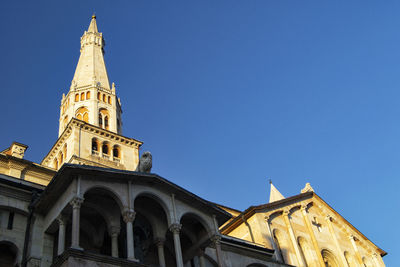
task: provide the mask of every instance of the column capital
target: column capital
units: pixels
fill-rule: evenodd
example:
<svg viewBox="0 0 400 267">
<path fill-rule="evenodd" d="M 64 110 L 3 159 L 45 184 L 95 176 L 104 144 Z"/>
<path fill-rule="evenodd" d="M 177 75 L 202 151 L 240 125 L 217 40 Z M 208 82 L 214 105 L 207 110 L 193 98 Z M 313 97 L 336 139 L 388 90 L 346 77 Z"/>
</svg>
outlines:
<svg viewBox="0 0 400 267">
<path fill-rule="evenodd" d="M 120 227 L 116 226 L 110 226 L 109 229 L 109 233 L 111 237 L 116 236 L 118 236 L 120 232 Z"/>
<path fill-rule="evenodd" d="M 286 217 L 288 217 L 290 213 L 290 210 L 289 209 L 285 209 L 284 211 L 283 209 L 282 215 Z"/>
<path fill-rule="evenodd" d="M 325 220 L 331 222 L 332 222 L 333 217 L 332 216 L 328 214 L 328 215 L 325 216 Z"/>
<path fill-rule="evenodd" d="M 268 224 L 270 217 L 270 215 L 265 215 L 264 218 L 264 219 Z"/>
<path fill-rule="evenodd" d="M 182 227 L 182 225 L 178 223 L 174 223 L 169 226 L 169 230 L 174 234 L 179 234 L 180 231 Z"/>
<path fill-rule="evenodd" d="M 70 202 L 69 201 L 70 205 L 74 208 L 72 209 L 79 209 L 84 201 L 84 198 L 78 196 L 74 196 L 76 197 L 72 198 Z"/>
<path fill-rule="evenodd" d="M 303 211 L 307 212 L 308 204 L 309 203 L 302 203 L 300 209 L 302 211 Z"/>
<path fill-rule="evenodd" d="M 154 244 L 155 243 L 157 247 L 163 247 L 166 240 L 165 238 L 157 238 L 154 240 Z"/>
<path fill-rule="evenodd" d="M 129 209 L 130 210 L 125 210 L 122 215 L 123 217 L 123 219 L 125 223 L 132 222 L 134 221 L 136 214 L 137 213 L 133 210 Z"/>
<path fill-rule="evenodd" d="M 60 214 L 56 219 L 60 226 L 61 225 L 66 225 L 68 221 L 68 218 L 64 215 Z"/>
<path fill-rule="evenodd" d="M 220 244 L 221 238 L 221 236 L 219 235 L 214 235 L 210 237 L 210 240 L 215 244 Z"/>
<path fill-rule="evenodd" d="M 356 241 L 358 239 L 352 234 L 351 234 L 347 237 L 352 241 Z"/>
</svg>

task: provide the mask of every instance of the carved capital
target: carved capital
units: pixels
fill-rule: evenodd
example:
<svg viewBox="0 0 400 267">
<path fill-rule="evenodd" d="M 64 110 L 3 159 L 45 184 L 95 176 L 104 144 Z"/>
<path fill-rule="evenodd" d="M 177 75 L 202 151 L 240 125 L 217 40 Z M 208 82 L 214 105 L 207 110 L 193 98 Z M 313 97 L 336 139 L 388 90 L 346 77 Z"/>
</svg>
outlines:
<svg viewBox="0 0 400 267">
<path fill-rule="evenodd" d="M 283 216 L 288 217 L 290 213 L 289 209 L 284 209 L 286 210 L 283 210 L 282 214 Z"/>
<path fill-rule="evenodd" d="M 120 227 L 116 226 L 110 226 L 109 228 L 109 232 L 111 237 L 117 237 L 119 235 L 120 231 Z"/>
<path fill-rule="evenodd" d="M 332 218 L 333 219 L 331 215 L 326 215 L 325 218 L 326 221 L 332 222 Z"/>
<path fill-rule="evenodd" d="M 70 205 L 72 205 L 73 209 L 79 209 L 84 201 L 84 198 L 76 196 L 77 197 L 75 197 L 70 201 Z"/>
<path fill-rule="evenodd" d="M 357 238 L 353 235 L 352 234 L 350 235 L 349 236 L 350 241 L 357 241 Z"/>
<path fill-rule="evenodd" d="M 163 247 L 166 240 L 163 238 L 157 238 L 154 240 L 154 244 L 155 243 L 157 247 Z"/>
<path fill-rule="evenodd" d="M 57 221 L 61 227 L 61 225 L 66 225 L 68 221 L 68 218 L 65 216 L 61 214 L 57 217 Z"/>
<path fill-rule="evenodd" d="M 303 211 L 307 212 L 308 204 L 306 203 L 302 203 L 301 207 L 300 208 L 301 211 Z"/>
<path fill-rule="evenodd" d="M 270 215 L 267 215 L 265 216 L 264 217 L 265 222 L 269 223 Z"/>
<path fill-rule="evenodd" d="M 221 236 L 219 235 L 214 235 L 209 239 L 215 244 L 220 244 L 221 238 Z"/>
<path fill-rule="evenodd" d="M 123 215 L 123 219 L 125 223 L 132 222 L 134 221 L 136 214 L 137 213 L 132 210 L 128 210 L 124 211 L 122 215 Z"/>
<path fill-rule="evenodd" d="M 179 233 L 181 229 L 182 225 L 177 223 L 173 223 L 175 224 L 171 224 L 169 227 L 169 230 L 174 234 L 179 234 Z"/>
</svg>

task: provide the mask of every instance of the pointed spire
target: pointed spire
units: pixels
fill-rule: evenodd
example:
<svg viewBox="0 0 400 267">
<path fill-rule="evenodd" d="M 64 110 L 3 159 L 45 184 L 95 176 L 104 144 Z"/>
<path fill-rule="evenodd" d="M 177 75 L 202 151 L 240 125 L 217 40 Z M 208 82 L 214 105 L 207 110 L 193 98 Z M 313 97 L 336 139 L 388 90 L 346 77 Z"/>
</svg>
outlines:
<svg viewBox="0 0 400 267">
<path fill-rule="evenodd" d="M 81 38 L 81 52 L 80 56 L 75 72 L 74 76 L 72 81 L 70 90 L 75 90 L 87 86 L 99 86 L 106 89 L 111 90 L 107 72 L 104 59 L 104 45 L 105 45 L 102 33 L 99 34 L 96 21 L 96 17 L 97 16 L 93 15 L 87 32 L 86 30 Z"/>
<path fill-rule="evenodd" d="M 270 182 L 270 196 L 269 203 L 270 203 L 281 200 L 285 198 L 277 189 L 272 183 L 271 179 Z"/>
<path fill-rule="evenodd" d="M 87 32 L 96 33 L 98 33 L 97 25 L 96 20 L 96 15 L 94 14 L 92 15 L 92 19 L 91 21 Z"/>
</svg>

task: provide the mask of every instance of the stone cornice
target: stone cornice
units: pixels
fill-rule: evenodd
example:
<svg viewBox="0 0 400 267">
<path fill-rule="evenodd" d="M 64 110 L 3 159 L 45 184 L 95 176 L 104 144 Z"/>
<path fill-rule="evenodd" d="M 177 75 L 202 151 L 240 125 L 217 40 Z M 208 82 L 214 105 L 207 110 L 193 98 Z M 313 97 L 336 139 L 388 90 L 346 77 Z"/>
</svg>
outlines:
<svg viewBox="0 0 400 267">
<path fill-rule="evenodd" d="M 80 128 L 84 131 L 88 132 L 92 132 L 96 134 L 100 137 L 104 138 L 108 140 L 133 147 L 139 148 L 143 143 L 143 142 L 137 140 L 132 138 L 126 137 L 110 131 L 101 128 L 82 121 L 75 118 L 71 118 L 65 129 L 56 142 L 42 161 L 41 164 L 49 164 L 54 157 L 58 153 L 60 148 L 62 148 L 65 141 L 70 135 L 74 128 Z"/>
</svg>

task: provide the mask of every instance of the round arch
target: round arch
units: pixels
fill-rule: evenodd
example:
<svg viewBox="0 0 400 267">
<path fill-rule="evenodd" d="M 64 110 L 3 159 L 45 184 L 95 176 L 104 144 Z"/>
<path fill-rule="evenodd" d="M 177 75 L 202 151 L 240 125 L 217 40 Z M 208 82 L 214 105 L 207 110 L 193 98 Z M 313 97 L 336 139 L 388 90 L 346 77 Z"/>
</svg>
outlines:
<svg viewBox="0 0 400 267">
<path fill-rule="evenodd" d="M 122 201 L 119 196 L 117 192 L 115 192 L 112 188 L 99 184 L 95 184 L 97 185 L 92 185 L 84 189 L 83 193 L 82 191 L 83 196 L 84 196 L 92 191 L 99 190 L 100 192 L 103 191 L 102 193 L 106 193 L 108 195 L 116 202 L 120 209 L 121 214 L 124 210 L 124 206 Z"/>
<path fill-rule="evenodd" d="M 192 217 L 195 219 L 200 223 L 207 232 L 208 234 L 212 234 L 214 233 L 213 229 L 214 229 L 213 225 L 209 225 L 205 219 L 200 215 L 198 214 L 194 211 L 186 211 L 181 214 L 178 220 L 179 221 L 181 222 L 183 217 L 188 216 Z"/>
<path fill-rule="evenodd" d="M 19 255 L 19 251 L 17 246 L 12 242 L 7 240 L 1 240 L 0 243 L 0 266 L 9 267 L 19 266 L 17 264 L 17 263 Z"/>
<path fill-rule="evenodd" d="M 172 222 L 171 214 L 170 210 L 171 210 L 169 206 L 163 199 L 158 196 L 153 192 L 149 191 L 143 191 L 139 193 L 133 198 L 133 203 L 135 203 L 136 199 L 139 197 L 148 197 L 152 199 L 158 203 L 162 208 L 166 216 L 168 225 L 170 225 Z"/>
<path fill-rule="evenodd" d="M 322 257 L 325 263 L 326 267 L 338 267 L 340 266 L 337 259 L 333 253 L 329 250 L 327 249 L 323 249 L 321 252 Z"/>
</svg>

